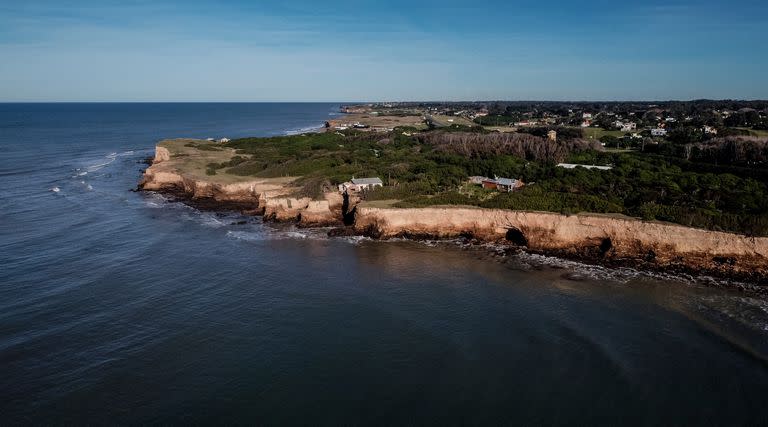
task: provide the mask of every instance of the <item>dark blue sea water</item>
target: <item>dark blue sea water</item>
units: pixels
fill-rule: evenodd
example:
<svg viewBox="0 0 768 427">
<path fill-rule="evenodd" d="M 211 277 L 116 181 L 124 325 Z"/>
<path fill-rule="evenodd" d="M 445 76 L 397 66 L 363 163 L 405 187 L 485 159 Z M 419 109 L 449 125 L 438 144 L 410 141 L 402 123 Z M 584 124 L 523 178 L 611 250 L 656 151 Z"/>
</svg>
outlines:
<svg viewBox="0 0 768 427">
<path fill-rule="evenodd" d="M 399 424 L 755 425 L 768 423 L 768 303 L 764 297 L 689 280 L 643 274 L 630 270 L 613 271 L 529 255 L 498 256 L 492 248 L 466 248 L 455 242 L 436 244 L 325 237 L 325 230 L 274 229 L 253 217 L 244 225 L 238 215 L 201 212 L 155 194 L 132 192 L 157 140 L 169 137 L 231 137 L 280 134 L 318 126 L 339 108 L 333 104 L 0 104 L 0 424 Z"/>
</svg>

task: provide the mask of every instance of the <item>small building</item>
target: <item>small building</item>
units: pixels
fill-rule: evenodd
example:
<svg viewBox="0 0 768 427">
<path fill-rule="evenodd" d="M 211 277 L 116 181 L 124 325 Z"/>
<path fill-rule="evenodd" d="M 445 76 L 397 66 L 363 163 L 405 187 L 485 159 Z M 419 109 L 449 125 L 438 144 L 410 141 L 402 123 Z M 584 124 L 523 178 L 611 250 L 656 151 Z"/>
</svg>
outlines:
<svg viewBox="0 0 768 427">
<path fill-rule="evenodd" d="M 555 130 L 551 130 L 547 132 L 547 135 L 548 139 L 552 141 L 556 141 L 557 139 L 557 133 Z"/>
<path fill-rule="evenodd" d="M 497 177 L 493 179 L 485 178 L 481 183 L 482 187 L 486 189 L 494 189 L 498 191 L 505 192 L 511 192 L 524 186 L 524 183 L 520 180 L 508 178 L 501 178 Z"/>
<path fill-rule="evenodd" d="M 496 178 L 497 186 L 497 190 L 504 192 L 511 192 L 523 186 L 522 181 L 516 179 L 506 178 Z"/>
<path fill-rule="evenodd" d="M 636 123 L 632 122 L 626 122 L 621 124 L 620 129 L 623 132 L 630 132 L 636 130 L 637 126 Z"/>
<path fill-rule="evenodd" d="M 495 179 L 487 178 L 481 182 L 482 187 L 485 189 L 497 189 L 497 184 Z"/>
<path fill-rule="evenodd" d="M 373 178 L 352 178 L 352 180 L 348 182 L 343 183 L 338 186 L 339 191 L 342 193 L 350 191 L 356 192 L 368 190 L 372 189 L 376 187 L 382 187 L 383 183 L 381 179 L 377 177 Z"/>
<path fill-rule="evenodd" d="M 655 137 L 662 137 L 667 135 L 667 130 L 662 128 L 654 128 L 656 129 L 651 129 L 651 135 Z"/>
<path fill-rule="evenodd" d="M 705 134 L 709 134 L 716 135 L 718 132 L 716 128 L 711 126 L 705 125 L 702 129 Z"/>
<path fill-rule="evenodd" d="M 230 142 L 230 139 L 228 138 L 221 138 L 218 142 L 222 143 L 226 143 Z"/>
<path fill-rule="evenodd" d="M 585 111 L 582 115 L 582 118 L 585 119 L 592 119 L 593 117 L 592 113 L 586 112 Z"/>
</svg>

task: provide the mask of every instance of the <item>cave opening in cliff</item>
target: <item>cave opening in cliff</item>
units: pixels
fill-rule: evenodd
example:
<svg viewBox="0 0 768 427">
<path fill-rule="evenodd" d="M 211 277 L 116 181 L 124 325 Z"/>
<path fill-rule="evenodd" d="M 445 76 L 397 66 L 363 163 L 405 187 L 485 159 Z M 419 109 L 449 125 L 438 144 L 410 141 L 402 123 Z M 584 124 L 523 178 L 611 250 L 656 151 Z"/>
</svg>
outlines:
<svg viewBox="0 0 768 427">
<path fill-rule="evenodd" d="M 603 256 L 609 251 L 613 248 L 612 240 L 609 236 L 608 238 L 604 238 L 601 242 L 599 249 L 601 253 Z"/>
<path fill-rule="evenodd" d="M 350 209 L 350 199 L 349 194 L 345 191 L 342 196 L 343 196 L 342 213 L 342 218 L 344 225 L 349 226 L 353 225 L 355 217 L 356 211 L 356 205 Z"/>
<path fill-rule="evenodd" d="M 527 239 L 523 233 L 519 229 L 512 227 L 507 230 L 506 235 L 506 240 L 518 246 L 528 247 L 528 243 Z"/>
</svg>

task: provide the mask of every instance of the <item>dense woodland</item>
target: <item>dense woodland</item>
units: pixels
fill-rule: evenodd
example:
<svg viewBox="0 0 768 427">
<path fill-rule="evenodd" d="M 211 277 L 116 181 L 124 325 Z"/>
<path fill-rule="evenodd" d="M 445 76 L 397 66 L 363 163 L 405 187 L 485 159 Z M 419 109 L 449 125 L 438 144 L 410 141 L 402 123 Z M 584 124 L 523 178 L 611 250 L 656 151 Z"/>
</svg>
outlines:
<svg viewBox="0 0 768 427">
<path fill-rule="evenodd" d="M 230 141 L 227 145 L 238 150 L 238 156 L 227 164 L 209 164 L 209 174 L 225 169 L 228 173 L 266 177 L 300 176 L 304 194 L 316 196 L 353 177 L 381 177 L 386 186 L 364 194 L 367 200 L 393 200 L 393 206 L 409 207 L 451 204 L 471 205 L 492 208 L 553 211 L 567 214 L 581 212 L 618 213 L 650 220 L 661 220 L 697 227 L 766 236 L 768 232 L 768 144 L 767 139 L 727 137 L 694 144 L 667 142 L 650 145 L 643 151 L 608 152 L 598 143 L 574 136 L 553 141 L 535 135 L 519 133 L 489 133 L 480 128 L 458 128 L 418 132 L 412 129 L 398 129 L 388 134 L 350 131 L 267 138 L 247 138 Z M 474 175 L 519 178 L 528 184 L 523 189 L 512 193 L 500 193 L 467 184 L 468 177 Z M 612 170 L 563 169 L 555 165 L 562 161 L 585 164 L 613 165 Z"/>
</svg>

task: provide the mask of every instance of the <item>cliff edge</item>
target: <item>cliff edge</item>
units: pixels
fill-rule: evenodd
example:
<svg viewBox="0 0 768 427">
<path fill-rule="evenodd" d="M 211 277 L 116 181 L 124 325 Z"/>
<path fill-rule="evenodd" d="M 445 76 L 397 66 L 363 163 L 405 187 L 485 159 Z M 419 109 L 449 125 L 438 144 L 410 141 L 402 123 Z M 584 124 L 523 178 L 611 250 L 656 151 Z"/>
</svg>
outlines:
<svg viewBox="0 0 768 427">
<path fill-rule="evenodd" d="M 355 231 L 379 238 L 412 237 L 452 238 L 462 236 L 470 236 L 487 242 L 502 242 L 525 248 L 530 251 L 582 259 L 595 260 L 607 263 L 625 264 L 763 281 L 768 277 L 768 238 L 747 236 L 692 228 L 672 224 L 643 221 L 618 215 L 581 214 L 568 216 L 555 213 L 514 211 L 463 207 L 437 207 L 409 209 L 375 208 L 361 205 L 356 208 Z"/>
<path fill-rule="evenodd" d="M 324 193 L 320 200 L 298 196 L 297 177 L 261 178 L 235 175 L 220 167 L 213 176 L 205 172 L 208 164 L 229 162 L 236 154 L 233 149 L 199 140 L 173 139 L 159 143 L 152 164 L 145 172 L 139 187 L 143 189 L 171 193 L 206 207 L 239 209 L 251 214 L 262 214 L 266 220 L 296 222 L 304 226 L 341 225 L 352 218 L 353 227 L 342 231 L 384 239 L 398 237 L 439 239 L 465 237 L 519 247 L 529 251 L 608 264 L 716 275 L 764 283 L 768 282 L 768 238 L 747 236 L 692 228 L 667 223 L 643 221 L 618 215 L 581 214 L 568 216 L 555 213 L 518 211 L 456 206 L 400 209 L 375 207 L 344 198 L 336 192 Z"/>
<path fill-rule="evenodd" d="M 308 198 L 293 196 L 299 188 L 294 184 L 298 177 L 261 178 L 231 174 L 224 167 L 211 176 L 207 172 L 209 163 L 228 163 L 236 154 L 235 150 L 207 141 L 192 139 L 171 139 L 162 141 L 156 147 L 155 155 L 150 166 L 146 169 L 139 185 L 139 189 L 168 193 L 204 207 L 238 209 L 249 213 L 262 214 L 269 219 L 281 221 L 298 221 L 305 226 L 330 225 L 338 225 L 342 224 L 341 207 L 343 200 L 340 195 L 328 193 L 322 201 L 313 201 Z"/>
</svg>

